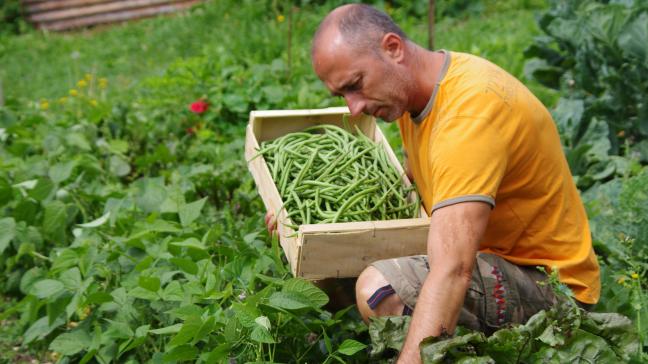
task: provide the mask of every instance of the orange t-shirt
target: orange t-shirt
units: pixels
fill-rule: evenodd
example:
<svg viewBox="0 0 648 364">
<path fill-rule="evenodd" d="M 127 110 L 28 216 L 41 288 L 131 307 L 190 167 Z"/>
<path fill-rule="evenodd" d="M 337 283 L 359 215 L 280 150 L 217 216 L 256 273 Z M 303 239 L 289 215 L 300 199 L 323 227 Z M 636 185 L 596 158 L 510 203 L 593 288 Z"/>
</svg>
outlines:
<svg viewBox="0 0 648 364">
<path fill-rule="evenodd" d="M 427 212 L 431 214 L 435 209 L 466 201 L 483 201 L 493 206 L 489 221 L 479 249 L 483 252 L 496 254 L 517 265 L 543 266 L 549 269 L 556 267 L 559 272 L 559 280 L 570 287 L 579 301 L 590 304 L 597 303 L 600 293 L 600 270 L 592 246 L 588 220 L 562 150 L 558 133 L 550 114 L 538 99 L 518 80 L 492 63 L 475 56 L 454 52 L 446 52 L 446 60 L 441 78 L 425 110 L 415 118 L 407 113 L 398 120 L 404 147 L 408 157 L 408 163 Z"/>
</svg>

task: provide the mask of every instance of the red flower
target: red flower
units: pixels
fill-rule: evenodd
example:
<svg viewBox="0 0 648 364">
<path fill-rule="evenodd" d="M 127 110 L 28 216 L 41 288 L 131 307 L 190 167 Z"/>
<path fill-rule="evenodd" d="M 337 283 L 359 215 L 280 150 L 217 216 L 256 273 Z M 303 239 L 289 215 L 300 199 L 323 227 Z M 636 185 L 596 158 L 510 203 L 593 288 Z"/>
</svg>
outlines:
<svg viewBox="0 0 648 364">
<path fill-rule="evenodd" d="M 206 101 L 201 99 L 190 104 L 190 108 L 189 106 L 190 111 L 196 114 L 201 114 L 207 111 L 209 105 Z"/>
</svg>

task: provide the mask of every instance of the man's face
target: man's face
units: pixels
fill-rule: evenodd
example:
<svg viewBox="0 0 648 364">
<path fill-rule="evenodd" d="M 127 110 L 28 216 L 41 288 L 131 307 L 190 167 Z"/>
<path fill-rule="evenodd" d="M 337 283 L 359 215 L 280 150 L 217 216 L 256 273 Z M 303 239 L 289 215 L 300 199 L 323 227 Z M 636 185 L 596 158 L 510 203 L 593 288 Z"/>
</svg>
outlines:
<svg viewBox="0 0 648 364">
<path fill-rule="evenodd" d="M 329 43 L 318 50 L 313 57 L 313 65 L 316 73 L 333 95 L 344 97 L 352 115 L 363 113 L 388 121 L 393 121 L 400 117 L 407 109 L 408 102 L 407 81 L 402 69 L 380 52 L 366 51 L 358 51 L 352 48 L 340 39 L 334 39 Z"/>
</svg>

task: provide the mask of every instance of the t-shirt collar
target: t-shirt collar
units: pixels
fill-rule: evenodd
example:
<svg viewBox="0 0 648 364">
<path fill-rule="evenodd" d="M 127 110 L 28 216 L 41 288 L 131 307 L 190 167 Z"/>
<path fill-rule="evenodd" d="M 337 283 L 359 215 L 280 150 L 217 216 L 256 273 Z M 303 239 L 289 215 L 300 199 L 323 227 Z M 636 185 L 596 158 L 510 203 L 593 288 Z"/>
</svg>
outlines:
<svg viewBox="0 0 648 364">
<path fill-rule="evenodd" d="M 442 49 L 440 50 L 444 55 L 444 61 L 439 76 L 435 85 L 431 96 L 422 112 L 416 116 L 411 115 L 411 119 L 414 123 L 419 124 L 428 116 L 431 111 L 433 107 L 437 92 L 444 77 L 449 67 L 451 55 L 448 51 Z"/>
</svg>

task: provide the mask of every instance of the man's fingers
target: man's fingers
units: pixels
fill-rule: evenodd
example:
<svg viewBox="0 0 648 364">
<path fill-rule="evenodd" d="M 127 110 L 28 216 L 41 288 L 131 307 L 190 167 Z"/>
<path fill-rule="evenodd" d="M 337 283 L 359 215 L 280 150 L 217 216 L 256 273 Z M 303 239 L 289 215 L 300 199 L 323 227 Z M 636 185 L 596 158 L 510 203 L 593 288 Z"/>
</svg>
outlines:
<svg viewBox="0 0 648 364">
<path fill-rule="evenodd" d="M 275 214 L 270 211 L 269 210 L 266 214 L 265 218 L 265 222 L 267 229 L 269 233 L 273 234 L 277 232 L 277 227 L 276 220 L 274 215 Z"/>
</svg>

